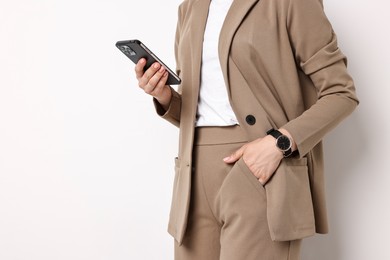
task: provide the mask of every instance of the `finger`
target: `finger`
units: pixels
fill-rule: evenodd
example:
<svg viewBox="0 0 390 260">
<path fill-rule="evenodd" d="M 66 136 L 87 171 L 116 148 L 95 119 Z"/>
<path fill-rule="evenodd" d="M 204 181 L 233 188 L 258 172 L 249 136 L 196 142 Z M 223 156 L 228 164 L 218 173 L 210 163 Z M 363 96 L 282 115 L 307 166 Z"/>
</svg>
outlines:
<svg viewBox="0 0 390 260">
<path fill-rule="evenodd" d="M 138 79 L 142 78 L 142 77 L 144 73 L 144 68 L 146 64 L 146 60 L 143 58 L 141 58 L 138 62 L 135 67 L 136 78 Z"/>
<path fill-rule="evenodd" d="M 165 71 L 164 73 L 158 82 L 156 86 L 152 92 L 151 94 L 154 96 L 158 96 L 162 93 L 164 88 L 166 85 L 166 84 L 168 77 L 168 72 Z"/>
<path fill-rule="evenodd" d="M 154 86 L 155 89 L 159 83 L 162 79 L 166 71 L 166 70 L 162 65 L 160 68 L 153 76 L 149 81 L 149 84 L 153 86 Z"/>
<path fill-rule="evenodd" d="M 229 156 L 224 158 L 223 161 L 227 163 L 233 163 L 240 159 L 242 157 L 245 147 L 244 145 L 243 147 L 242 147 Z"/>
<path fill-rule="evenodd" d="M 263 186 L 268 182 L 269 178 L 268 176 L 262 175 L 258 178 L 258 180 Z"/>
<path fill-rule="evenodd" d="M 160 64 L 156 62 L 151 67 L 147 69 L 143 75 L 139 80 L 139 85 L 142 89 L 143 88 L 149 83 L 149 81 L 156 73 L 161 67 L 161 65 Z"/>
<path fill-rule="evenodd" d="M 144 91 L 149 94 L 153 94 L 152 93 L 155 89 L 160 81 L 161 81 L 163 77 L 165 72 L 166 72 L 164 67 L 161 67 L 153 76 L 149 81 L 147 85 L 145 86 Z"/>
</svg>

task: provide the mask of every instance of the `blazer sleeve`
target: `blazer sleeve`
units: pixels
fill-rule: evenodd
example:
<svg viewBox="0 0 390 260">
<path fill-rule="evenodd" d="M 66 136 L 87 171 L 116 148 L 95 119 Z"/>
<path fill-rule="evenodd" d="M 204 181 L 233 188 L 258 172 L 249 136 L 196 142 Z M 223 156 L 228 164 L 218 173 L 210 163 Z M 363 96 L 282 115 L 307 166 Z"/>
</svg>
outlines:
<svg viewBox="0 0 390 260">
<path fill-rule="evenodd" d="M 178 91 L 174 90 L 171 86 L 172 96 L 171 101 L 169 105 L 168 110 L 165 111 L 157 100 L 154 97 L 153 100 L 154 106 L 157 114 L 171 123 L 178 127 L 180 126 L 181 104 L 182 104 L 181 91 L 182 86 L 179 84 Z M 180 38 L 181 24 L 182 14 L 181 7 L 180 5 L 178 15 L 178 21 L 176 29 L 175 44 L 175 49 L 176 69 L 176 73 L 180 78 L 181 72 L 181 67 L 179 62 L 178 53 L 178 49 Z"/>
<path fill-rule="evenodd" d="M 180 126 L 181 103 L 181 95 L 177 92 L 171 87 L 172 95 L 172 97 L 169 105 L 168 110 L 165 111 L 163 107 L 160 104 L 154 97 L 153 101 L 157 114 L 169 122 L 178 127 Z"/>
<path fill-rule="evenodd" d="M 283 126 L 292 136 L 297 144 L 298 150 L 301 157 L 307 154 L 324 136 L 353 111 L 359 102 L 356 96 L 354 83 L 347 70 L 347 59 L 338 47 L 335 33 L 323 10 L 322 0 L 290 0 L 287 13 L 287 26 L 290 40 L 296 61 L 302 71 L 311 79 L 317 92 L 318 100 L 300 116 L 292 120 Z"/>
</svg>

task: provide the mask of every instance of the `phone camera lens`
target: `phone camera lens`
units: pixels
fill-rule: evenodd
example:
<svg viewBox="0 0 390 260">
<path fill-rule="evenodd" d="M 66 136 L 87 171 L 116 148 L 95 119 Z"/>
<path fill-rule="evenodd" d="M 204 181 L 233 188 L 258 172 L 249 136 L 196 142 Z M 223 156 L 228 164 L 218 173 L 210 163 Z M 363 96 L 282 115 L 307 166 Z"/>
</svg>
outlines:
<svg viewBox="0 0 390 260">
<path fill-rule="evenodd" d="M 127 55 L 133 56 L 136 55 L 135 51 L 133 50 L 129 47 L 125 45 L 123 46 L 121 46 L 121 48 L 122 52 L 126 54 Z"/>
</svg>

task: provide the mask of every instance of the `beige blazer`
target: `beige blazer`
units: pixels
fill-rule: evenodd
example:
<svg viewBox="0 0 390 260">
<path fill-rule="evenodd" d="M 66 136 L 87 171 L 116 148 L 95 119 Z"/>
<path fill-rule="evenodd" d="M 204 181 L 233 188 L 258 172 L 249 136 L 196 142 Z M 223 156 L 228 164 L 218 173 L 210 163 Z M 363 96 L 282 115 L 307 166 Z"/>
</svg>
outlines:
<svg viewBox="0 0 390 260">
<path fill-rule="evenodd" d="M 266 185 L 268 225 L 272 239 L 278 241 L 298 239 L 318 233 L 326 233 L 328 229 L 324 189 L 323 155 L 321 141 L 324 136 L 355 109 L 358 102 L 353 81 L 346 69 L 346 58 L 337 46 L 336 36 L 324 12 L 321 0 L 235 0 L 228 13 L 221 31 L 219 42 L 219 57 L 231 105 L 240 124 L 250 140 L 265 136 L 268 129 L 282 127 L 289 131 L 297 144 L 299 154 L 292 158 L 283 159 L 275 174 Z M 180 5 L 176 37 L 175 52 L 177 64 L 177 71 L 183 82 L 174 93 L 167 112 L 155 101 L 157 113 L 180 128 L 179 154 L 176 160 L 176 169 L 172 202 L 168 231 L 181 244 L 185 232 L 190 198 L 193 139 L 198 98 L 203 37 L 210 0 L 186 0 Z"/>
</svg>

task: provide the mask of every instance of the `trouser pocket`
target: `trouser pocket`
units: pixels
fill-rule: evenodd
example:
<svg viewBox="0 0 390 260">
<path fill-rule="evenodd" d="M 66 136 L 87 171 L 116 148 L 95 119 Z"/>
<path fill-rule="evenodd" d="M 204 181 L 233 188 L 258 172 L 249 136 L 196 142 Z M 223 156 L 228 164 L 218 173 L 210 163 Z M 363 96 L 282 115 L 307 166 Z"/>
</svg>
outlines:
<svg viewBox="0 0 390 260">
<path fill-rule="evenodd" d="M 253 221 L 256 222 L 261 218 L 266 225 L 266 209 L 265 192 L 264 188 L 248 168 L 241 157 L 233 166 L 225 178 L 219 190 L 216 200 L 216 208 L 218 219 L 223 223 L 229 222 L 237 216 L 248 224 Z"/>
<path fill-rule="evenodd" d="M 246 164 L 242 157 L 236 163 L 237 165 L 240 169 L 242 173 L 245 177 L 251 184 L 260 194 L 262 196 L 264 196 L 265 191 L 264 186 L 260 183 L 255 175 L 254 175 Z"/>
</svg>

